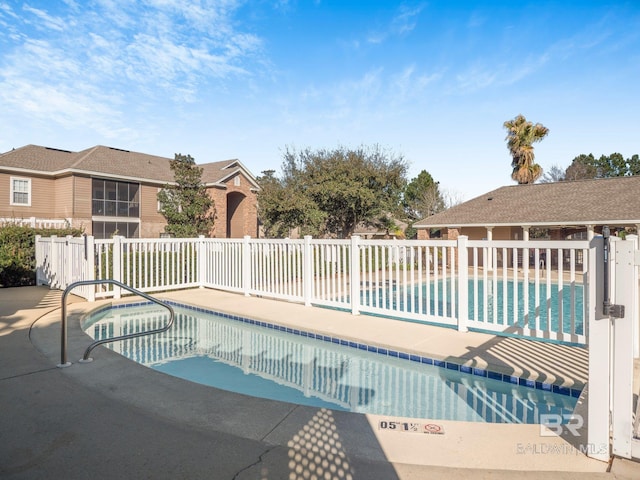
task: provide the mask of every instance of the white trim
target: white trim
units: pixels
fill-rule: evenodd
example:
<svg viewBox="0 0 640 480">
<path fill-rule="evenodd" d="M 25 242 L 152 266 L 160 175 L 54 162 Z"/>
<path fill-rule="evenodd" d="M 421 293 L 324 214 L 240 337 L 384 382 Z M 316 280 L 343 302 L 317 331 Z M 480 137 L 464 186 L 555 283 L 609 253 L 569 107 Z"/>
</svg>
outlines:
<svg viewBox="0 0 640 480">
<path fill-rule="evenodd" d="M 32 179 L 23 177 L 15 177 L 11 176 L 10 179 L 10 195 L 9 204 L 13 206 L 17 206 L 30 207 L 32 198 Z M 14 201 L 14 194 L 16 192 L 14 182 L 21 181 L 27 183 L 27 203 L 17 202 Z M 24 192 L 20 191 L 16 193 L 24 193 Z"/>
<path fill-rule="evenodd" d="M 175 181 L 170 181 L 159 179 L 151 179 L 140 177 L 125 176 L 114 173 L 108 173 L 96 171 L 89 171 L 70 168 L 53 171 L 49 171 L 28 169 L 4 166 L 0 165 L 0 171 L 5 170 L 11 172 L 15 172 L 19 174 L 29 174 L 41 177 L 58 177 L 66 175 L 75 175 L 88 176 L 92 178 L 101 178 L 111 180 L 115 180 L 126 181 L 132 183 L 167 184 L 175 184 Z"/>
<path fill-rule="evenodd" d="M 54 171 L 46 171 L 4 166 L 0 165 L 0 169 L 23 174 L 31 174 L 37 176 L 56 177 L 66 175 L 85 175 L 94 178 L 113 179 L 123 181 L 152 184 L 172 185 L 176 185 L 175 180 L 153 179 L 138 177 L 119 175 L 115 173 L 111 173 L 96 171 L 90 171 L 72 168 L 68 168 Z M 218 186 L 227 188 L 224 182 L 235 173 L 242 173 L 257 191 L 260 187 L 252 174 L 242 166 L 234 170 L 222 178 L 214 182 L 203 182 L 206 187 Z"/>
<path fill-rule="evenodd" d="M 469 228 L 476 227 L 480 228 L 511 227 L 521 227 L 525 225 L 529 227 L 584 227 L 598 225 L 627 225 L 640 223 L 640 220 L 634 220 L 605 219 L 601 220 L 589 220 L 581 221 L 577 220 L 564 222 L 557 221 L 545 222 L 526 222 L 526 224 L 520 223 L 495 223 L 465 224 L 454 226 L 449 224 L 412 225 L 415 230 L 423 229 L 446 228 Z"/>
<path fill-rule="evenodd" d="M 255 189 L 260 190 L 260 186 L 251 174 L 245 169 L 242 166 L 230 172 L 215 182 L 209 182 L 204 185 L 208 187 L 213 186 L 219 186 L 227 189 L 225 182 L 231 178 L 236 174 L 242 174 Z"/>
<path fill-rule="evenodd" d="M 106 216 L 92 216 L 91 219 L 93 221 L 111 222 L 128 223 L 135 223 L 142 224 L 140 218 L 134 217 L 128 217 Z"/>
</svg>

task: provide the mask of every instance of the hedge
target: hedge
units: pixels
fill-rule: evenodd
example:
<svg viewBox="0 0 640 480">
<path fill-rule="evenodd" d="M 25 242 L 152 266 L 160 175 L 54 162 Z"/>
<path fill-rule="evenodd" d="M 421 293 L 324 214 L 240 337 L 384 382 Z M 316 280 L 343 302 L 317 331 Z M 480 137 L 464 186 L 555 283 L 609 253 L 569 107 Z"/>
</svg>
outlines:
<svg viewBox="0 0 640 480">
<path fill-rule="evenodd" d="M 12 224 L 0 225 L 0 287 L 9 287 L 35 285 L 36 281 L 35 272 L 35 236 L 40 235 L 44 237 L 49 237 L 55 235 L 61 237 L 69 235 L 78 237 L 83 234 L 82 229 L 72 228 L 61 228 L 57 229 L 47 228 L 36 228 Z"/>
</svg>

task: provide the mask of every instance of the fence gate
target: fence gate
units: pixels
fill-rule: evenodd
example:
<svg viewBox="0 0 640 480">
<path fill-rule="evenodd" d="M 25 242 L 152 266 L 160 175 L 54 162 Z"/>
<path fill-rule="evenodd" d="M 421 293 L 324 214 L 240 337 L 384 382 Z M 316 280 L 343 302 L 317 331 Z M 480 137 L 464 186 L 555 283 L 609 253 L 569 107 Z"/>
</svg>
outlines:
<svg viewBox="0 0 640 480">
<path fill-rule="evenodd" d="M 612 453 L 620 457 L 640 459 L 640 421 L 638 416 L 640 412 L 638 399 L 639 389 L 638 382 L 634 387 L 634 362 L 638 362 L 640 355 L 639 307 L 638 303 L 640 286 L 639 279 L 640 253 L 637 236 L 629 236 L 623 241 L 611 237 L 611 285 L 612 305 L 608 308 L 611 319 L 611 384 L 611 415 Z"/>
</svg>

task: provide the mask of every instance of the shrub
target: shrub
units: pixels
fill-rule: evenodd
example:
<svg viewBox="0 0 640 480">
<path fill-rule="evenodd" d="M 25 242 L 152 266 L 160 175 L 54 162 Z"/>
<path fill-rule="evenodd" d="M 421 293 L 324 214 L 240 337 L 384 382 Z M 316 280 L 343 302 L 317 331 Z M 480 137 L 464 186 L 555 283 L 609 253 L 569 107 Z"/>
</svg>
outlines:
<svg viewBox="0 0 640 480">
<path fill-rule="evenodd" d="M 55 235 L 60 236 L 82 236 L 83 230 L 75 228 L 66 228 L 56 229 L 36 228 L 12 224 L 0 225 L 0 287 L 9 287 L 35 285 L 35 235 L 46 237 Z"/>
</svg>

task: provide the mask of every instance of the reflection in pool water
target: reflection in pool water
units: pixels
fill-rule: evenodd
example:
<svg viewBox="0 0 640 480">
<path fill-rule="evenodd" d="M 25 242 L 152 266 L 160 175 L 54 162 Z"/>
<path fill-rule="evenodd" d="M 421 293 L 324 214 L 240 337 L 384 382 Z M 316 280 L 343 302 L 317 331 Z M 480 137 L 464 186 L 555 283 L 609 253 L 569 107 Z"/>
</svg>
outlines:
<svg viewBox="0 0 640 480">
<path fill-rule="evenodd" d="M 368 351 L 365 345 L 341 345 L 338 339 L 316 339 L 315 335 L 302 332 L 294 334 L 209 313 L 176 307 L 176 323 L 169 332 L 108 344 L 114 351 L 148 367 L 195 382 L 249 395 L 312 406 L 375 414 L 416 418 L 507 423 L 539 423 L 540 414 L 572 414 L 577 398 L 480 376 L 458 371 L 449 363 L 448 368 L 422 363 L 428 360 L 402 354 L 381 349 L 379 353 Z M 86 319 L 84 328 L 93 338 L 98 339 L 158 328 L 166 322 L 167 312 L 153 305 L 101 310 Z"/>
</svg>

